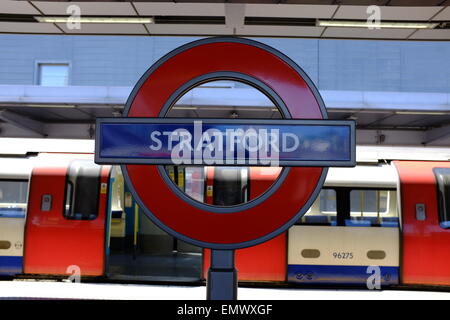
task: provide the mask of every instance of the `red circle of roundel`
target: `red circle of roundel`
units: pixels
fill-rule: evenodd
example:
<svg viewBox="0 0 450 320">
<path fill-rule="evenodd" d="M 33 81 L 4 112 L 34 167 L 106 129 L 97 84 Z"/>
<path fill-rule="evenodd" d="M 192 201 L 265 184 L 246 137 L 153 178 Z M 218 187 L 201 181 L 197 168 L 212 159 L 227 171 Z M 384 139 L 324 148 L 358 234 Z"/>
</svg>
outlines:
<svg viewBox="0 0 450 320">
<path fill-rule="evenodd" d="M 127 165 L 123 167 L 131 183 L 130 189 L 133 190 L 138 202 L 148 210 L 153 221 L 170 233 L 194 244 L 212 248 L 238 248 L 256 244 L 268 240 L 267 235 L 275 236 L 285 230 L 292 224 L 292 220 L 312 197 L 317 196 L 318 185 L 323 183 L 323 169 L 315 167 L 303 167 L 291 168 L 284 181 L 266 200 L 250 208 L 231 213 L 219 213 L 209 212 L 190 204 L 179 197 L 172 191 L 161 176 L 156 165 Z M 131 117 L 158 117 L 165 103 L 178 88 L 193 79 L 206 74 L 217 72 L 234 72 L 250 76 L 262 82 L 278 94 L 294 119 L 323 119 L 322 108 L 305 80 L 294 67 L 273 51 L 266 50 L 263 45 L 255 46 L 251 40 L 240 41 L 235 39 L 231 41 L 216 39 L 214 42 L 198 41 L 196 45 L 189 46 L 157 62 L 157 67 L 147 73 L 134 90 L 135 94 L 127 105 L 128 111 L 124 116 Z"/>
</svg>

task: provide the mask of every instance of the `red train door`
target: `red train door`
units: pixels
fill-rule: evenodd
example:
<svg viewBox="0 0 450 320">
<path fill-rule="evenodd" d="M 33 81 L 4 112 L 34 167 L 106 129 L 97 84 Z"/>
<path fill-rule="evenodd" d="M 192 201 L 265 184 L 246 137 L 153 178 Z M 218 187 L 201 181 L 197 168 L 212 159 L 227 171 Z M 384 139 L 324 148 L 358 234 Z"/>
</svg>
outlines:
<svg viewBox="0 0 450 320">
<path fill-rule="evenodd" d="M 105 220 L 107 205 L 108 178 L 110 167 L 100 167 L 91 160 L 69 160 L 67 158 L 54 164 L 48 162 L 33 169 L 31 179 L 28 210 L 25 233 L 24 273 L 33 274 L 55 274 L 62 275 L 78 269 L 82 276 L 99 276 L 104 273 L 105 259 Z"/>
<path fill-rule="evenodd" d="M 447 220 L 450 220 L 450 212 L 444 212 L 450 209 L 449 199 L 450 195 L 450 162 L 399 161 L 395 161 L 395 164 L 400 176 L 401 208 L 402 214 L 402 257 L 401 280 L 404 284 L 427 285 L 450 285 L 450 226 Z M 447 206 L 443 207 L 440 202 L 447 202 Z M 445 169 L 437 172 L 436 169 Z"/>
<path fill-rule="evenodd" d="M 272 239 L 259 245 L 243 249 L 236 250 L 235 258 L 239 281 L 254 281 L 277 282 L 282 282 L 286 280 L 287 238 L 287 233 L 284 233 Z M 265 167 L 250 167 L 247 172 L 246 180 L 249 182 L 242 183 L 243 189 L 250 200 L 254 199 L 262 195 L 276 180 L 281 171 L 281 168 Z M 207 273 L 210 263 L 210 250 L 204 249 L 204 277 L 206 278 Z M 214 174 L 209 174 L 212 170 L 209 169 L 207 183 L 213 183 L 211 180 L 217 179 L 219 175 L 215 172 Z M 215 189 L 211 189 L 213 193 L 219 191 Z M 221 170 L 216 167 L 215 170 Z M 239 169 L 243 171 L 248 169 Z"/>
</svg>

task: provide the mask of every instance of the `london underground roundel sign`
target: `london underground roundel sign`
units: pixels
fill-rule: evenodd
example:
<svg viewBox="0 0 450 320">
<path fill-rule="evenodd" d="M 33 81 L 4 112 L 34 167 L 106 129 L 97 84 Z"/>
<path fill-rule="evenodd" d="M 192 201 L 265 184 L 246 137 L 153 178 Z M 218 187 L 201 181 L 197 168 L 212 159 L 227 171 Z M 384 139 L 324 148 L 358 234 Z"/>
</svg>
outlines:
<svg viewBox="0 0 450 320">
<path fill-rule="evenodd" d="M 237 38 L 208 38 L 184 45 L 164 56 L 151 67 L 137 83 L 128 100 L 121 118 L 97 118 L 96 141 L 96 162 L 106 164 L 121 164 L 125 179 L 137 202 L 151 220 L 164 230 L 175 237 L 198 246 L 215 249 L 236 249 L 259 244 L 285 231 L 299 219 L 312 204 L 321 189 L 329 166 L 355 166 L 355 131 L 354 122 L 328 120 L 324 104 L 315 86 L 299 66 L 283 54 L 268 46 L 255 41 Z M 278 179 L 264 194 L 249 202 L 239 205 L 227 207 L 218 207 L 198 202 L 189 197 L 172 183 L 163 165 L 176 165 L 249 166 L 284 166 Z M 240 81 L 259 89 L 278 106 L 282 115 L 283 120 L 170 118 L 166 117 L 167 112 L 184 93 L 204 82 L 222 79 Z"/>
</svg>

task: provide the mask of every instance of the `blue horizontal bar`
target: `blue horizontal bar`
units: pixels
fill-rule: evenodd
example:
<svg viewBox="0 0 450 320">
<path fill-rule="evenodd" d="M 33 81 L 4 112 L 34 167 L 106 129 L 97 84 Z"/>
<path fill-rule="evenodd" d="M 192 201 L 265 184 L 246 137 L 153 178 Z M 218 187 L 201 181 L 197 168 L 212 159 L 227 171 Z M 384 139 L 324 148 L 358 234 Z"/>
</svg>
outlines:
<svg viewBox="0 0 450 320">
<path fill-rule="evenodd" d="M 338 284 L 347 285 L 366 285 L 368 280 L 373 274 L 373 272 L 368 272 L 368 266 L 341 266 L 319 265 L 288 265 L 288 282 L 294 283 L 334 285 Z M 380 266 L 380 282 L 382 286 L 394 285 L 399 283 L 399 267 L 392 267 Z"/>
<path fill-rule="evenodd" d="M 21 256 L 0 256 L 0 275 L 13 275 L 22 273 L 22 269 L 23 257 Z"/>
<path fill-rule="evenodd" d="M 24 218 L 25 216 L 25 209 L 21 208 L 0 208 L 0 218 Z"/>
<path fill-rule="evenodd" d="M 355 166 L 354 121 L 312 120 L 271 120 L 198 119 L 139 118 L 97 119 L 96 162 L 108 164 L 166 164 L 209 165 L 271 165 L 275 162 L 283 166 Z"/>
</svg>

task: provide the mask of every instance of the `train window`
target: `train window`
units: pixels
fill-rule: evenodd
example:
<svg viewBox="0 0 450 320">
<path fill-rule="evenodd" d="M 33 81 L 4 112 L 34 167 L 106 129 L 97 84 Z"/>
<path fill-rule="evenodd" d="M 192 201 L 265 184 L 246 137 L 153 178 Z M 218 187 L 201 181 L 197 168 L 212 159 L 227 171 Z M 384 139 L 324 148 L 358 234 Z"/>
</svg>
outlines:
<svg viewBox="0 0 450 320">
<path fill-rule="evenodd" d="M 350 194 L 351 212 L 352 216 L 362 216 L 365 214 L 370 214 L 385 213 L 387 209 L 388 203 L 388 191 L 384 190 L 351 190 Z"/>
<path fill-rule="evenodd" d="M 25 216 L 27 205 L 28 185 L 28 181 L 2 180 L 0 182 L 0 218 L 24 218 Z"/>
<path fill-rule="evenodd" d="M 396 207 L 396 193 L 392 190 L 361 190 L 355 189 L 350 191 L 350 219 L 345 219 L 345 226 L 355 226 L 368 227 L 372 226 L 393 227 L 397 227 L 399 222 Z"/>
<path fill-rule="evenodd" d="M 226 79 L 220 79 L 203 83 L 186 92 L 171 106 L 165 116 L 176 118 L 226 118 L 281 119 L 282 115 L 277 105 L 260 90 L 252 86 L 242 82 Z M 224 207 L 242 204 L 257 198 L 266 192 L 277 180 L 282 170 L 275 170 L 273 174 L 261 174 L 252 176 L 248 167 L 237 168 L 217 165 L 218 166 L 198 166 L 194 167 L 188 166 L 165 166 L 166 172 L 171 181 L 181 190 L 192 199 L 205 204 Z M 253 183 L 253 189 L 251 180 L 253 176 L 258 176 Z"/>
<path fill-rule="evenodd" d="M 204 168 L 200 167 L 185 167 L 185 191 L 187 195 L 198 201 L 203 201 L 204 197 Z"/>
<path fill-rule="evenodd" d="M 216 167 L 214 174 L 214 203 L 218 205 L 227 206 L 235 205 L 246 202 L 247 185 L 248 183 L 247 179 L 248 175 L 247 172 L 248 168 L 232 167 Z M 230 190 L 240 190 L 240 192 L 230 192 Z"/>
<path fill-rule="evenodd" d="M 84 160 L 76 160 L 71 162 L 68 170 L 66 186 L 65 205 L 63 212 L 64 218 L 71 220 L 94 220 L 98 214 L 98 204 L 100 192 L 100 181 L 101 167 L 90 161 Z"/>
<path fill-rule="evenodd" d="M 299 224 L 308 225 L 318 225 L 331 226 L 336 225 L 337 211 L 337 195 L 336 190 L 332 189 L 327 189 L 323 188 L 320 193 L 316 200 L 311 207 L 304 216 L 300 219 Z"/>
<path fill-rule="evenodd" d="M 438 201 L 439 213 L 439 222 L 441 227 L 446 229 L 450 229 L 450 168 L 434 168 L 433 171 L 434 172 L 437 184 Z"/>
<path fill-rule="evenodd" d="M 320 205 L 320 212 L 325 213 L 332 214 L 336 214 L 337 210 L 336 208 L 337 204 L 336 195 L 336 191 L 333 189 L 323 189 L 320 194 L 320 201 L 319 199 Z"/>
<path fill-rule="evenodd" d="M 304 216 L 300 220 L 297 224 L 311 225 L 334 226 L 369 227 L 375 226 L 382 227 L 399 227 L 399 221 L 396 202 L 396 194 L 395 190 L 385 190 L 355 189 L 338 187 L 336 188 L 324 188 L 314 203 Z"/>
</svg>

